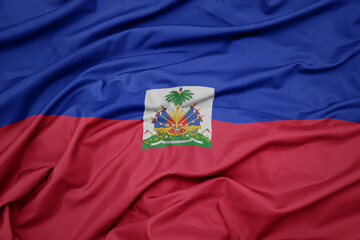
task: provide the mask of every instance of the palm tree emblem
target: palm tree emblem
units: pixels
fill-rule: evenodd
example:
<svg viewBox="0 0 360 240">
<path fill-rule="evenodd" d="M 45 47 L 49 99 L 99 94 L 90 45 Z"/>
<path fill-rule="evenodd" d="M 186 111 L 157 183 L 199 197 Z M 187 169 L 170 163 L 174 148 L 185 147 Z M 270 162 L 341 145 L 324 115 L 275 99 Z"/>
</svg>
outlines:
<svg viewBox="0 0 360 240">
<path fill-rule="evenodd" d="M 143 134 L 150 132 L 151 136 L 144 140 L 145 147 L 173 145 L 184 145 L 182 144 L 191 145 L 197 144 L 202 146 L 211 147 L 210 138 L 206 137 L 203 132 L 207 131 L 210 133 L 209 129 L 205 129 L 205 131 L 199 132 L 201 128 L 201 122 L 203 122 L 204 115 L 200 115 L 200 108 L 196 108 L 197 103 L 189 104 L 184 104 L 194 98 L 195 94 L 189 90 L 183 90 L 182 86 L 179 89 L 170 91 L 164 98 L 166 102 L 170 103 L 168 107 L 161 106 L 161 110 L 155 110 L 155 116 L 150 118 L 155 134 L 152 134 L 149 130 Z"/>
<path fill-rule="evenodd" d="M 194 108 L 197 104 L 187 107 L 182 104 L 193 98 L 194 93 L 189 90 L 184 90 L 180 87 L 178 91 L 172 91 L 164 97 L 167 102 L 173 103 L 176 108 L 175 110 L 168 109 L 163 106 L 161 111 L 156 111 L 155 118 L 151 118 L 156 134 L 160 138 L 166 137 L 166 135 L 175 137 L 184 136 L 187 134 L 196 135 L 201 127 L 200 124 L 204 116 L 200 116 L 199 109 Z"/>
<path fill-rule="evenodd" d="M 185 90 L 183 91 L 181 87 L 179 90 L 179 92 L 175 91 L 171 91 L 169 94 L 165 96 L 166 100 L 166 101 L 174 103 L 174 104 L 177 108 L 178 106 L 183 104 L 186 101 L 192 99 L 192 97 L 194 94 L 189 90 Z"/>
<path fill-rule="evenodd" d="M 191 99 L 194 94 L 189 90 L 185 90 L 183 91 L 181 87 L 178 92 L 176 91 L 172 91 L 167 95 L 165 96 L 165 100 L 168 102 L 173 103 L 176 107 L 175 119 L 176 128 L 179 128 L 180 116 L 179 109 L 182 104 L 186 101 Z"/>
</svg>

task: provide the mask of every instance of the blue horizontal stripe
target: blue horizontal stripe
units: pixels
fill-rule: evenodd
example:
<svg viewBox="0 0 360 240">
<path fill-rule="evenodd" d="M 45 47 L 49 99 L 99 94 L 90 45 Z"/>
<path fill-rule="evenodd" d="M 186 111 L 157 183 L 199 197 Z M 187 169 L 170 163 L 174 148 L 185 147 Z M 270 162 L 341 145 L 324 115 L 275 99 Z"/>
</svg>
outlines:
<svg viewBox="0 0 360 240">
<path fill-rule="evenodd" d="M 149 5 L 140 10 L 111 19 L 112 11 L 100 13 L 89 11 L 78 12 L 77 16 L 70 14 L 66 8 L 77 9 L 79 5 L 72 3 L 62 10 L 58 10 L 22 24 L 3 26 L 0 31 L 0 127 L 37 114 L 62 115 L 82 117 L 95 117 L 115 119 L 143 119 L 145 91 L 149 89 L 165 88 L 177 86 L 206 86 L 215 88 L 213 119 L 236 123 L 246 123 L 278 120 L 331 118 L 356 122 L 360 122 L 360 30 L 357 26 L 360 20 L 360 4 L 356 1 L 307 1 L 306 6 L 297 6 L 278 15 L 258 15 L 256 20 L 236 17 L 236 10 L 227 18 L 226 10 L 212 2 L 195 1 L 178 6 L 180 10 L 173 9 L 175 3 Z M 47 21 L 59 21 L 59 19 L 68 19 L 49 29 Z M 178 19 L 185 8 L 189 13 L 189 19 Z M 83 19 L 73 23 L 70 19 L 92 17 L 91 24 Z M 161 14 L 161 9 L 172 9 L 172 15 Z M 215 8 L 219 15 L 210 14 Z M 34 27 L 34 35 L 28 30 Z"/>
</svg>

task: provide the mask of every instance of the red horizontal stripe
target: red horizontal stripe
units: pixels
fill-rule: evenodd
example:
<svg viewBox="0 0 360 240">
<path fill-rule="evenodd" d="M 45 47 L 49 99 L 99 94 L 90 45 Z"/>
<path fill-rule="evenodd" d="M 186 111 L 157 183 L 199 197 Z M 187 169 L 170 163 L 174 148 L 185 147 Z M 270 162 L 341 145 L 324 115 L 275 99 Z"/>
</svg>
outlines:
<svg viewBox="0 0 360 240">
<path fill-rule="evenodd" d="M 106 239 L 229 239 L 292 239 L 297 238 L 354 239 L 359 235 L 357 225 L 360 215 L 360 124 L 338 120 L 279 121 L 247 124 L 234 124 L 213 120 L 212 149 L 190 146 L 176 146 L 153 149 L 142 149 L 142 121 L 111 120 L 57 116 L 46 116 L 40 115 L 0 128 L 0 204 L 1 208 L 0 229 L 3 239 Z"/>
</svg>

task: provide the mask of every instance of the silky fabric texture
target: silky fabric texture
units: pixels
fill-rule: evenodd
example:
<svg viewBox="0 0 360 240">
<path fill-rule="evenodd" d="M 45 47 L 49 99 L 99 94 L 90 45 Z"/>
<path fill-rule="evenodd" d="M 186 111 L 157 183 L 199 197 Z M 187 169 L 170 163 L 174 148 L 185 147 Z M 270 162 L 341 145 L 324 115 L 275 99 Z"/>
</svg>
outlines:
<svg viewBox="0 0 360 240">
<path fill-rule="evenodd" d="M 37 114 L 50 114 L 83 117 L 96 117 L 127 120 L 141 120 L 143 115 L 145 90 L 178 86 L 206 86 L 215 88 L 213 119 L 237 123 L 246 123 L 279 120 L 295 120 L 330 118 L 358 122 L 360 118 L 359 105 L 359 28 L 358 1 L 276 1 L 171 1 L 161 2 L 123 1 L 116 4 L 112 1 L 80 1 L 58 2 L 40 7 L 33 1 L 25 3 L 24 9 L 17 7 L 13 1 L 1 1 L 2 24 L 0 35 L 0 77 L 2 81 L 0 88 L 0 109 L 3 114 L 0 119 L 0 127 Z"/>
<path fill-rule="evenodd" d="M 333 0 L 251 0 L 145 1 L 40 1 L 32 0 L 23 2 L 2 0 L 0 7 L 0 239 L 224 239 L 359 239 L 360 205 L 360 54 L 360 2 L 356 0 L 337 1 Z M 212 114 L 212 149 L 193 146 L 173 146 L 155 149 L 142 149 L 144 101 L 146 90 L 179 86 L 202 86 L 214 88 L 215 92 Z"/>
<path fill-rule="evenodd" d="M 4 239 L 214 239 L 355 239 L 359 235 L 357 228 L 360 208 L 359 183 L 360 153 L 357 149 L 360 138 L 360 125 L 339 120 L 282 121 L 248 124 L 235 124 L 213 120 L 214 139 L 211 151 L 203 146 L 193 150 L 193 146 L 178 146 L 141 151 L 142 124 L 141 120 L 107 120 L 96 118 L 82 118 L 62 116 L 48 116 L 38 115 L 0 129 L 0 134 L 11 141 L 11 145 L 0 149 L 2 156 L 1 182 L 7 183 L 1 187 L 2 222 L 0 230 Z"/>
</svg>

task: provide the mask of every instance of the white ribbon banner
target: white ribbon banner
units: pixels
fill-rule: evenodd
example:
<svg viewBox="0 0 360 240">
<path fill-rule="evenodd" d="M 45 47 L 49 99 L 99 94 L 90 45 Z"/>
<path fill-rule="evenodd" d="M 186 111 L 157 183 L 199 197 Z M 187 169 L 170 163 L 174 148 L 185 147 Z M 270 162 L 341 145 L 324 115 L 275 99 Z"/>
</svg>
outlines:
<svg viewBox="0 0 360 240">
<path fill-rule="evenodd" d="M 193 138 L 191 138 L 187 140 L 181 140 L 171 141 L 167 141 L 161 140 L 155 143 L 152 143 L 149 145 L 154 146 L 162 143 L 167 144 L 171 144 L 186 143 L 194 141 L 195 142 L 199 144 L 203 144 L 203 141 L 200 141 Z"/>
</svg>

